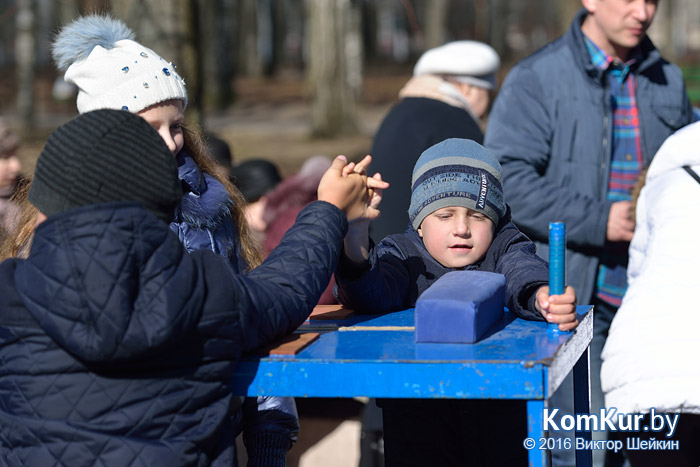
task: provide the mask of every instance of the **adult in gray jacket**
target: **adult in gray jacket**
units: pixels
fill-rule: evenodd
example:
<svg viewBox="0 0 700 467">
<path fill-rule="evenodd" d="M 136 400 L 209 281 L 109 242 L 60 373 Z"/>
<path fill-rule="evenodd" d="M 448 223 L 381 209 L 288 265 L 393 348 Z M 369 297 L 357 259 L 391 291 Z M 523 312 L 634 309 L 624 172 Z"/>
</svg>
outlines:
<svg viewBox="0 0 700 467">
<path fill-rule="evenodd" d="M 600 383 L 600 354 L 609 326 L 626 288 L 627 249 L 634 230 L 629 193 L 641 170 L 647 166 L 665 138 L 692 120 L 692 112 L 680 70 L 662 58 L 646 34 L 656 11 L 656 0 L 581 0 L 584 7 L 577 15 L 567 33 L 515 66 L 505 80 L 490 116 L 485 143 L 502 164 L 505 198 L 511 206 L 514 223 L 538 244 L 538 253 L 547 258 L 548 222 L 563 221 L 567 227 L 567 282 L 577 289 L 580 303 L 594 303 L 596 312 L 591 357 L 592 412 L 603 405 Z M 602 455 L 594 451 L 594 460 Z"/>
</svg>

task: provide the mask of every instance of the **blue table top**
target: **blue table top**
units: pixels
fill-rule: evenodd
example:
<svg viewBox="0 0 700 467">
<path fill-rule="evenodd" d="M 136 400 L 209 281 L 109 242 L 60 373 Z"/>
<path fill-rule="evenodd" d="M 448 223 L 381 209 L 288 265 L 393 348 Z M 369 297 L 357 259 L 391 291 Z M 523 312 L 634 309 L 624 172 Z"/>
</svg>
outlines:
<svg viewBox="0 0 700 467">
<path fill-rule="evenodd" d="M 575 332 L 561 332 L 550 327 L 545 322 L 525 321 L 507 313 L 485 338 L 474 344 L 431 344 L 414 342 L 414 309 L 382 315 L 352 315 L 345 319 L 329 321 L 307 321 L 297 332 L 322 332 L 318 339 L 294 356 L 247 357 L 238 365 L 234 377 L 234 392 L 250 396 L 263 395 L 306 397 L 351 397 L 355 396 L 417 398 L 506 398 L 543 399 L 553 392 L 587 346 L 592 336 L 592 314 L 587 306 L 578 306 L 581 323 Z"/>
</svg>

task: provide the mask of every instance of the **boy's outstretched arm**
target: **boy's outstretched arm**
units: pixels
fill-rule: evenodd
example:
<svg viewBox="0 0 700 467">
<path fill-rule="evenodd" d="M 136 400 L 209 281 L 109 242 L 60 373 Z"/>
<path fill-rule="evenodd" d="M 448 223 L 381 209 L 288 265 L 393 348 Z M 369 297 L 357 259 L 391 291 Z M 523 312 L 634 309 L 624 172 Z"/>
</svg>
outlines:
<svg viewBox="0 0 700 467">
<path fill-rule="evenodd" d="M 549 323 L 558 323 L 561 331 L 569 331 L 575 328 L 578 324 L 576 316 L 576 306 L 577 300 L 575 291 L 573 287 L 567 286 L 563 294 L 559 295 L 549 295 L 549 286 L 543 286 L 538 289 L 536 296 L 535 307 Z"/>
</svg>

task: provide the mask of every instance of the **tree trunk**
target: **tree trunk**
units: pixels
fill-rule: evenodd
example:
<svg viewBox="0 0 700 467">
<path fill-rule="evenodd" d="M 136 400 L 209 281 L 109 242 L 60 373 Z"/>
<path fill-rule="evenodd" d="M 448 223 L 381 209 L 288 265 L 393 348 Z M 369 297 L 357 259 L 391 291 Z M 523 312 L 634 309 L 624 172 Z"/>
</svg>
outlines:
<svg viewBox="0 0 700 467">
<path fill-rule="evenodd" d="M 240 4 L 239 17 L 240 15 L 239 64 L 240 74 L 247 76 L 262 76 L 262 66 L 258 54 L 257 7 L 256 0 L 240 0 Z"/>
<path fill-rule="evenodd" d="M 580 0 L 566 0 L 564 1 L 556 2 L 559 8 L 558 13 L 558 18 L 559 28 L 562 34 L 568 30 L 571 23 L 573 19 L 576 14 L 582 7 Z"/>
<path fill-rule="evenodd" d="M 204 93 L 203 80 L 203 53 L 201 49 L 200 20 L 200 8 L 197 0 L 179 0 L 180 14 L 175 17 L 176 21 L 173 33 L 181 51 L 183 67 L 180 73 L 186 80 L 189 104 L 188 113 L 188 120 L 198 124 L 203 124 Z"/>
<path fill-rule="evenodd" d="M 20 120 L 20 131 L 24 136 L 35 127 L 35 102 L 34 83 L 36 63 L 35 18 L 35 0 L 18 0 L 17 5 L 16 25 L 17 33 L 15 45 L 17 81 L 17 107 Z"/>
<path fill-rule="evenodd" d="M 509 19 L 509 10 L 505 0 L 489 0 L 489 40 L 487 41 L 497 52 L 501 58 L 501 62 L 505 62 L 509 59 L 510 51 L 506 42 L 506 38 L 508 33 Z"/>
<path fill-rule="evenodd" d="M 233 96 L 231 83 L 233 78 L 233 65 L 235 58 L 235 50 L 237 25 L 234 20 L 236 16 L 234 8 L 235 2 L 230 0 L 199 0 L 200 24 L 200 44 L 198 48 L 202 70 L 201 76 L 203 89 L 204 108 L 225 109 L 233 100 Z"/>
<path fill-rule="evenodd" d="M 316 137 L 329 137 L 340 134 L 355 134 L 358 130 L 355 102 L 362 86 L 362 51 L 358 8 L 349 0 L 308 0 L 309 50 L 308 80 L 313 92 L 311 114 L 311 134 Z"/>
<path fill-rule="evenodd" d="M 426 50 L 442 45 L 445 41 L 446 35 L 446 27 L 449 2 L 446 0 L 432 0 L 427 6 L 426 10 L 424 34 Z"/>
</svg>

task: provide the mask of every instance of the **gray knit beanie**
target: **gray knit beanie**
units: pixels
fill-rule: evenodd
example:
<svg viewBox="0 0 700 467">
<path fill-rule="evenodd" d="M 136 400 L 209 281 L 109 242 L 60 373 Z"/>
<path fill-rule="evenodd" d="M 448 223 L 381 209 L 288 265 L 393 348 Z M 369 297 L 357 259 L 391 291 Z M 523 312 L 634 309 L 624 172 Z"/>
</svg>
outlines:
<svg viewBox="0 0 700 467">
<path fill-rule="evenodd" d="M 428 215 L 439 209 L 450 206 L 460 206 L 483 213 L 497 225 L 507 210 L 503 196 L 501 168 L 496 158 L 481 145 L 471 140 L 452 138 L 436 144 L 424 151 L 416 162 L 413 173 L 411 201 L 408 214 L 413 227 L 416 231 Z"/>
<path fill-rule="evenodd" d="M 48 216 L 73 208 L 98 203 L 122 201 L 137 201 L 158 218 L 169 223 L 172 219 L 174 210 L 182 196 L 175 159 L 157 132 L 141 117 L 124 111 L 103 109 L 82 114 L 56 129 L 50 136 L 38 159 L 34 177 L 28 197 L 29 201 L 42 212 Z"/>
</svg>

